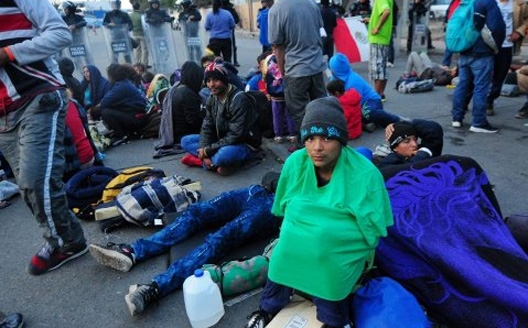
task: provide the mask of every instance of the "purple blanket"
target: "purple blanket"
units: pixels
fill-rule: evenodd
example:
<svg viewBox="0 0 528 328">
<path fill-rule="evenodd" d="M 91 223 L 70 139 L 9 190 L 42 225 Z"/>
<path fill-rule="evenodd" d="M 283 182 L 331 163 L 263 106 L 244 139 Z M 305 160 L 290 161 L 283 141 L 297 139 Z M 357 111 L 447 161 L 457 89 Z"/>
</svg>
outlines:
<svg viewBox="0 0 528 328">
<path fill-rule="evenodd" d="M 438 158 L 413 165 L 392 167 L 382 170 L 391 201 L 395 223 L 389 230 L 389 235 L 381 240 L 377 250 L 377 264 L 384 274 L 398 281 L 416 296 L 425 307 L 431 317 L 453 328 L 519 328 L 528 327 L 528 257 L 516 242 L 503 221 L 500 210 L 486 175 L 478 164 L 470 158 L 450 156 L 443 156 Z"/>
</svg>

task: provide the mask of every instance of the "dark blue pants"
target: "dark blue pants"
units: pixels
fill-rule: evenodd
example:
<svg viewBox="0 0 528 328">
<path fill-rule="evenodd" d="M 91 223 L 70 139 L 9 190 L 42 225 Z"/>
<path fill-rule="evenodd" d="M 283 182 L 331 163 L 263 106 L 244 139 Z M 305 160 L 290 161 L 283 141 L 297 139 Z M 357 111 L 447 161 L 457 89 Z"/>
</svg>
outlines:
<svg viewBox="0 0 528 328">
<path fill-rule="evenodd" d="M 328 325 L 342 327 L 348 324 L 352 321 L 352 298 L 353 294 L 351 294 L 343 300 L 337 301 L 330 301 L 314 297 L 312 299 L 316 307 L 317 317 L 318 320 Z M 269 278 L 262 292 L 260 302 L 260 308 L 266 312 L 275 315 L 290 302 L 290 298 L 293 293 L 293 289 L 273 282 Z"/>
</svg>

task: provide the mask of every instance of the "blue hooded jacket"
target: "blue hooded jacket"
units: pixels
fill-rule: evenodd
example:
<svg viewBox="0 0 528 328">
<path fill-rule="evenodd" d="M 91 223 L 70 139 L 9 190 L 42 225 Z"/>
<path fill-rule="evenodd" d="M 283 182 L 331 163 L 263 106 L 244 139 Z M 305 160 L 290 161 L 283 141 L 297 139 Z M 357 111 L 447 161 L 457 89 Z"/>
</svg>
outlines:
<svg viewBox="0 0 528 328">
<path fill-rule="evenodd" d="M 354 89 L 360 94 L 361 98 L 361 105 L 363 106 L 364 102 L 368 100 L 376 100 L 381 101 L 381 97 L 379 95 L 360 75 L 353 71 L 347 58 L 344 54 L 340 53 L 336 53 L 329 61 L 329 67 L 332 72 L 334 77 L 341 80 L 345 82 L 345 90 Z"/>
<path fill-rule="evenodd" d="M 91 107 L 97 105 L 102 99 L 109 90 L 111 86 L 108 80 L 104 78 L 99 70 L 96 66 L 92 65 L 86 65 L 87 68 L 90 74 L 90 82 L 84 78 L 81 83 L 81 87 L 84 92 L 89 86 L 91 93 L 91 100 L 90 104 L 86 103 L 87 99 L 85 99 L 85 107 Z"/>
</svg>

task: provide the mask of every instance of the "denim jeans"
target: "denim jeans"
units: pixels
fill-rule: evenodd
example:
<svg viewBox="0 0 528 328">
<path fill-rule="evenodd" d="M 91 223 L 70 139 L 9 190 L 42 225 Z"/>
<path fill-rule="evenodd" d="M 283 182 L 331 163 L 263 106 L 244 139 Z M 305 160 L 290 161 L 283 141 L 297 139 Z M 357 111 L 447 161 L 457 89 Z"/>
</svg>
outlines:
<svg viewBox="0 0 528 328">
<path fill-rule="evenodd" d="M 350 323 L 352 318 L 352 298 L 353 294 L 351 294 L 343 300 L 337 301 L 330 301 L 315 297 L 312 297 L 313 302 L 316 307 L 317 319 L 327 325 L 338 327 L 342 327 Z M 275 283 L 268 279 L 261 295 L 260 304 L 260 308 L 266 312 L 275 315 L 285 306 L 290 302 L 290 297 L 293 293 L 293 289 L 286 286 Z"/>
<path fill-rule="evenodd" d="M 442 61 L 442 65 L 445 66 L 450 67 L 451 65 L 451 64 L 453 53 L 446 49 L 444 53 L 444 55 Z"/>
<path fill-rule="evenodd" d="M 472 125 L 478 127 L 488 124 L 486 117 L 486 100 L 491 88 L 492 82 L 493 62 L 494 56 L 477 57 L 461 55 L 459 59 L 459 82 L 456 87 L 453 98 L 453 106 L 452 113 L 453 121 L 457 121 L 462 122 L 465 114 L 464 108 L 466 105 L 466 95 L 470 92 L 473 85 L 473 107 L 472 112 L 473 116 Z"/>
<path fill-rule="evenodd" d="M 377 100 L 367 99 L 362 106 L 362 114 L 363 120 L 367 123 L 372 122 L 379 126 L 384 127 L 384 128 L 391 123 L 395 123 L 400 121 L 400 117 L 390 113 L 384 111 L 383 106 L 381 100 Z"/>
<path fill-rule="evenodd" d="M 181 288 L 185 279 L 204 264 L 217 262 L 231 250 L 255 239 L 269 237 L 279 233 L 280 219 L 270 214 L 274 196 L 260 185 L 253 185 L 249 187 L 226 192 L 210 200 L 193 204 L 169 225 L 163 229 L 147 238 L 137 240 L 132 245 L 137 261 L 143 261 L 167 251 L 196 232 L 209 228 L 218 228 L 217 231 L 206 236 L 204 243 L 170 265 L 167 271 L 154 277 L 153 281 L 159 286 L 160 296 L 164 296 L 174 290 Z"/>
<path fill-rule="evenodd" d="M 11 166 L 22 196 L 40 226 L 44 239 L 54 247 L 60 247 L 64 245 L 85 243 L 83 230 L 78 220 L 68 207 L 66 195 L 62 178 L 65 165 L 64 148 L 65 119 L 67 104 L 67 97 L 64 89 L 51 92 L 40 94 L 35 97 L 18 110 L 21 115 L 16 126 L 7 132 L 0 133 L 0 148 Z M 2 121 L 8 121 L 3 116 Z"/>
<path fill-rule="evenodd" d="M 227 166 L 232 166 L 239 165 L 250 159 L 251 155 L 251 150 L 247 145 L 243 144 L 237 144 L 235 145 L 229 145 L 221 147 L 216 154 L 211 157 L 212 164 L 216 167 Z M 199 143 L 200 135 L 195 134 L 182 137 L 181 142 L 181 146 L 184 150 L 193 155 L 197 156 L 197 151 L 199 147 Z"/>
</svg>

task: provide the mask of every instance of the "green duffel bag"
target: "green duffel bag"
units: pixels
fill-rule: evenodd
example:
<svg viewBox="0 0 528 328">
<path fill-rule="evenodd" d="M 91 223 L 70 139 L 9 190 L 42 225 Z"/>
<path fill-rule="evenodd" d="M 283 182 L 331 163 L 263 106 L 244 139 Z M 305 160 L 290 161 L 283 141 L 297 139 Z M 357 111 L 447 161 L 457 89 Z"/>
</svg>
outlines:
<svg viewBox="0 0 528 328">
<path fill-rule="evenodd" d="M 251 258 L 242 259 L 230 261 L 219 265 L 209 264 L 203 265 L 203 269 L 209 272 L 213 281 L 218 285 L 223 296 L 227 296 L 242 293 L 264 285 L 266 281 L 267 277 L 269 262 L 265 256 L 261 255 L 258 255 Z"/>
</svg>

